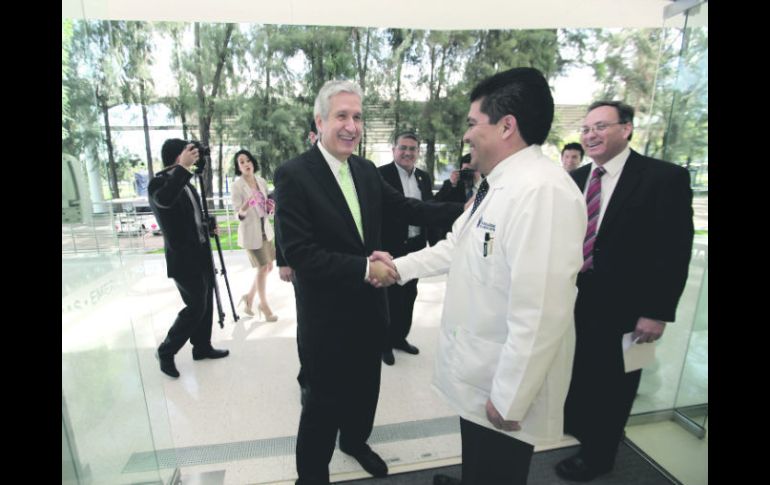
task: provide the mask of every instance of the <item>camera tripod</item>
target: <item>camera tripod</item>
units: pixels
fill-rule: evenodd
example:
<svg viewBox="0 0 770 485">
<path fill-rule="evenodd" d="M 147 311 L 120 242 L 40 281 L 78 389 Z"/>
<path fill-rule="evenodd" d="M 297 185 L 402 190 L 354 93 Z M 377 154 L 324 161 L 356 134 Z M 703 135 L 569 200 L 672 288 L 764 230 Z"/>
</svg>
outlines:
<svg viewBox="0 0 770 485">
<path fill-rule="evenodd" d="M 239 318 L 234 304 L 225 266 L 219 235 L 215 231 L 214 236 L 220 261 L 221 271 L 217 270 L 211 245 L 210 237 L 206 237 L 207 244 L 212 258 L 213 280 L 220 328 L 224 327 L 223 323 L 225 318 L 225 314 L 222 308 L 222 304 L 220 296 L 220 292 L 216 277 L 217 273 L 221 273 L 224 278 L 233 315 L 233 319 L 237 322 Z M 195 175 L 197 176 L 200 188 L 200 202 L 201 210 L 208 232 L 214 227 L 216 227 L 216 223 L 210 219 L 205 197 L 205 186 L 202 174 L 206 165 L 209 161 L 209 155 L 201 150 L 199 161 L 195 163 Z"/>
</svg>

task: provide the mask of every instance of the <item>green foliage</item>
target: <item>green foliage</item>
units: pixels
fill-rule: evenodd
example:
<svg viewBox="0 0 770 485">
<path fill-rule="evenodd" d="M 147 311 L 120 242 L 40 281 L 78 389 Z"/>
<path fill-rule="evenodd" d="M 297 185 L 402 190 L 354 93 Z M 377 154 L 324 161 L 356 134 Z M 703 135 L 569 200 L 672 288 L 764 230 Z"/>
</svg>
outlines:
<svg viewBox="0 0 770 485">
<path fill-rule="evenodd" d="M 454 166 L 462 153 L 469 92 L 484 77 L 515 66 L 538 67 L 551 81 L 568 66 L 591 66 L 602 89 L 595 96 L 622 99 L 638 108 L 638 131 L 632 143 L 644 146 L 651 156 L 663 156 L 664 146 L 673 161 L 700 161 L 707 156 L 707 76 L 676 77 L 681 46 L 687 43 L 686 62 L 707 67 L 707 36 L 695 31 L 684 41 L 673 29 L 613 30 L 568 29 L 444 31 L 430 30 L 246 24 L 206 24 L 85 21 L 62 22 L 62 148 L 85 159 L 97 159 L 105 177 L 123 177 L 129 160 L 128 147 L 109 147 L 102 125 L 105 111 L 124 102 L 144 105 L 163 103 L 182 121 L 185 139 L 198 138 L 212 146 L 213 167 L 232 174 L 232 154 L 245 147 L 258 157 L 262 175 L 269 180 L 279 164 L 307 149 L 306 136 L 316 93 L 327 79 L 355 79 L 365 90 L 365 106 L 377 105 L 378 121 L 388 129 L 416 129 L 427 147 L 422 156 L 430 172 L 449 164 Z M 175 92 L 157 97 L 151 74 L 159 42 L 171 43 L 170 67 L 176 84 Z M 559 146 L 566 136 L 552 130 L 548 141 Z M 415 87 L 425 94 L 422 100 L 413 101 Z M 367 140 L 371 143 L 377 135 L 367 130 Z M 677 119 L 676 113 L 690 113 Z"/>
<path fill-rule="evenodd" d="M 66 19 L 62 21 L 62 140 L 64 141 L 68 136 L 68 132 L 66 128 L 67 123 L 70 119 L 69 89 L 66 82 L 69 78 L 70 67 L 69 62 L 71 44 L 71 40 L 73 32 L 72 21 Z"/>
</svg>

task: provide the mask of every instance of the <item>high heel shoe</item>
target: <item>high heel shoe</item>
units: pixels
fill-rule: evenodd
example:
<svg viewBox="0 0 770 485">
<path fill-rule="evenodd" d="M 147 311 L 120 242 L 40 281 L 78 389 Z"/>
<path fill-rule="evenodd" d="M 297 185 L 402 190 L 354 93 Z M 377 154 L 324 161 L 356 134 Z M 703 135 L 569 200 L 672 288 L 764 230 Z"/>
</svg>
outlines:
<svg viewBox="0 0 770 485">
<path fill-rule="evenodd" d="M 278 320 L 278 316 L 272 313 L 271 311 L 267 310 L 267 306 L 260 303 L 257 308 L 258 312 L 260 315 L 264 315 L 265 319 L 265 321 L 270 322 L 274 322 Z"/>
<path fill-rule="evenodd" d="M 243 311 L 246 315 L 250 316 L 254 316 L 254 313 L 252 309 L 248 306 L 247 299 L 247 295 L 243 295 L 239 301 L 239 305 L 243 304 Z"/>
</svg>

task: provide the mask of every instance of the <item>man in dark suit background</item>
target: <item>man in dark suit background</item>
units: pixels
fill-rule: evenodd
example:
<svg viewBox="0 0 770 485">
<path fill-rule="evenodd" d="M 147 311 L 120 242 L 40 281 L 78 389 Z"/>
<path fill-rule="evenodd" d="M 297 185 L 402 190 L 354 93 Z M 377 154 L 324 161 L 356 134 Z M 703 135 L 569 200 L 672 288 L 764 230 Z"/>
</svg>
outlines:
<svg viewBox="0 0 770 485">
<path fill-rule="evenodd" d="M 641 370 L 625 372 L 621 341 L 623 334 L 631 332 L 639 344 L 645 345 L 661 338 L 667 322 L 674 322 L 677 304 L 686 283 L 693 239 L 692 196 L 688 170 L 673 164 L 640 155 L 628 147 L 633 131 L 633 107 L 618 101 L 599 101 L 590 106 L 581 131 L 581 143 L 594 162 L 569 173 L 587 196 L 589 220 L 584 249 L 585 263 L 577 279 L 578 293 L 575 310 L 577 340 L 571 385 L 565 406 L 565 431 L 575 436 L 581 443 L 580 452 L 556 465 L 556 473 L 567 480 L 588 481 L 610 471 L 640 382 Z"/>
<path fill-rule="evenodd" d="M 563 148 L 561 154 L 561 160 L 562 166 L 567 172 L 571 172 L 579 167 L 582 162 L 584 154 L 584 149 L 580 143 L 568 143 Z"/>
<path fill-rule="evenodd" d="M 212 255 L 208 240 L 209 234 L 207 221 L 203 221 L 198 193 L 190 181 L 193 175 L 190 170 L 199 158 L 198 149 L 181 139 L 169 139 L 164 142 L 161 152 L 164 168 L 150 181 L 148 189 L 150 206 L 157 220 L 163 235 L 168 277 L 173 279 L 186 306 L 181 310 L 157 352 L 161 371 L 171 377 L 178 378 L 179 374 L 173 358 L 188 339 L 193 346 L 193 360 L 225 358 L 230 351 L 214 349 L 211 344 L 213 317 L 212 310 L 214 277 Z"/>
<path fill-rule="evenodd" d="M 419 157 L 419 139 L 415 133 L 408 131 L 398 133 L 394 138 L 393 153 L 394 161 L 378 168 L 384 180 L 404 196 L 424 201 L 433 200 L 431 179 L 428 173 L 416 167 L 416 163 Z M 412 322 L 414 304 L 417 296 L 417 278 L 404 285 L 394 285 L 387 288 L 390 319 L 386 344 L 382 357 L 384 364 L 393 365 L 395 361 L 392 349 L 398 349 L 413 355 L 419 354 L 419 349 L 407 341 Z M 386 207 L 383 216 L 382 247 L 395 258 L 424 248 L 428 242 L 435 244 L 435 240 L 429 240 L 428 226 L 412 226 Z"/>
<path fill-rule="evenodd" d="M 471 157 L 469 153 L 462 156 L 459 162 L 459 169 L 452 171 L 449 179 L 444 181 L 441 188 L 434 196 L 434 201 L 445 202 L 451 202 L 470 203 L 479 187 L 481 180 L 481 176 L 477 170 L 471 168 Z M 447 233 L 452 229 L 451 223 L 449 226 L 440 226 L 434 225 L 429 228 L 429 238 L 432 245 L 445 238 Z"/>
<path fill-rule="evenodd" d="M 321 89 L 315 101 L 314 116 L 321 138 L 315 146 L 298 157 L 282 164 L 275 173 L 276 227 L 284 259 L 293 270 L 295 294 L 297 301 L 298 345 L 307 394 L 300 419 L 296 450 L 298 485 L 329 483 L 328 465 L 332 456 L 338 430 L 340 449 L 353 457 L 373 476 L 386 476 L 387 465 L 366 443 L 372 429 L 379 392 L 381 359 L 388 319 L 386 290 L 368 285 L 368 278 L 393 282 L 396 273 L 381 261 L 368 262 L 368 256 L 381 246 L 382 215 L 385 206 L 414 225 L 434 220 L 444 222 L 455 219 L 463 209 L 458 205 L 425 203 L 404 197 L 385 182 L 371 161 L 352 155 L 360 140 L 363 128 L 362 91 L 357 84 L 347 81 L 329 81 Z"/>
</svg>

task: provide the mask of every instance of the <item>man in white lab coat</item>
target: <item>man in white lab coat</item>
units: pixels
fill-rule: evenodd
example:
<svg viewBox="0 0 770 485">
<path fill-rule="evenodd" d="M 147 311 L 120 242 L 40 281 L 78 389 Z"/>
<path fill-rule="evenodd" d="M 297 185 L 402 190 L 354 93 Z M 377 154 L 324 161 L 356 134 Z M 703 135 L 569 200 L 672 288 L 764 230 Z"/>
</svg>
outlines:
<svg viewBox="0 0 770 485">
<path fill-rule="evenodd" d="M 575 340 L 573 311 L 576 295 L 576 278 L 583 262 L 582 247 L 587 224 L 584 198 L 567 173 L 555 162 L 543 155 L 541 149 L 552 124 L 554 105 L 549 86 L 540 72 L 531 68 L 514 68 L 485 79 L 473 90 L 464 141 L 471 147 L 471 166 L 485 176 L 472 205 L 456 221 L 446 239 L 435 246 L 393 260 L 401 285 L 414 278 L 448 273 L 433 385 L 460 416 L 462 444 L 462 485 L 526 484 L 534 445 L 557 441 L 562 437 L 564 404 L 571 374 Z M 454 478 L 436 474 L 434 484 L 461 483 Z M 389 256 L 378 252 L 372 257 L 385 260 Z"/>
</svg>

